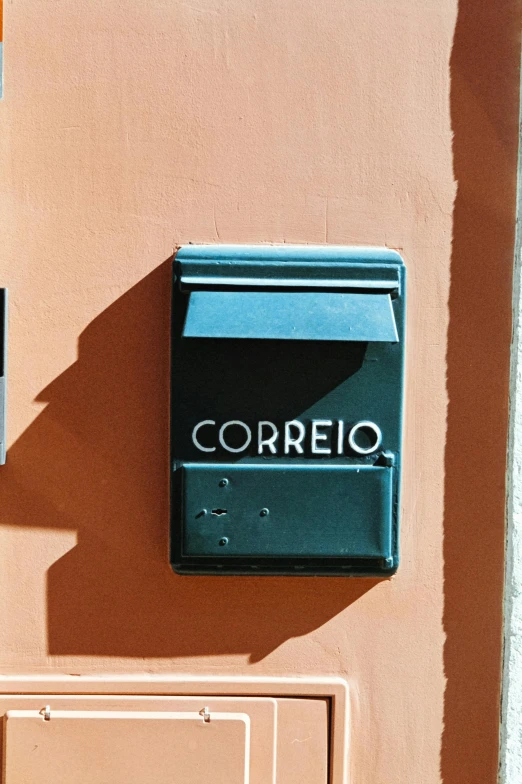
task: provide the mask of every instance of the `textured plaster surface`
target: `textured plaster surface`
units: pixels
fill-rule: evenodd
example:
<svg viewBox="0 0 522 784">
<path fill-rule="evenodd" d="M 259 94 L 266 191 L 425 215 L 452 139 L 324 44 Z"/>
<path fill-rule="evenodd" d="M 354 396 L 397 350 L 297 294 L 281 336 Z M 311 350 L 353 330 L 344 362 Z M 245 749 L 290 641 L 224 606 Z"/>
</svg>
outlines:
<svg viewBox="0 0 522 784">
<path fill-rule="evenodd" d="M 290 675 L 341 675 L 351 682 L 352 784 L 493 784 L 497 777 L 505 498 L 505 470 L 518 108 L 519 0 L 112 0 L 15 0 L 5 6 L 5 91 L 0 107 L 0 282 L 10 287 L 8 462 L 0 471 L 0 668 L 3 673 L 156 673 Z M 380 244 L 401 249 L 408 268 L 408 347 L 400 570 L 392 580 L 182 577 L 172 574 L 167 559 L 168 498 L 169 264 L 174 248 L 187 242 Z"/>
<path fill-rule="evenodd" d="M 500 784 L 516 784 L 522 780 L 522 325 L 521 254 L 520 197 L 522 184 L 519 165 L 519 187 L 517 226 L 517 244 L 515 258 L 514 303 L 514 320 L 512 354 L 512 367 L 510 423 L 510 442 L 508 472 L 508 495 L 506 569 L 504 610 L 505 616 L 504 666 L 502 692 L 501 756 Z"/>
</svg>

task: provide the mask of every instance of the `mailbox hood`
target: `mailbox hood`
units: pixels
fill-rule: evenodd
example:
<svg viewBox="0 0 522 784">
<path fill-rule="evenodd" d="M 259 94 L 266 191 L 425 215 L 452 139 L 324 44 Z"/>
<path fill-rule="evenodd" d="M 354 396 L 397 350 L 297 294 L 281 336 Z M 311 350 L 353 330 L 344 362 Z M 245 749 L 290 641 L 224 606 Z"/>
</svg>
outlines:
<svg viewBox="0 0 522 784">
<path fill-rule="evenodd" d="M 398 253 L 389 249 L 298 246 L 275 247 L 271 246 L 206 246 L 195 245 L 182 247 L 176 256 L 180 289 L 190 294 L 182 337 L 385 342 L 399 342 L 392 300 L 400 294 L 402 260 Z"/>
</svg>

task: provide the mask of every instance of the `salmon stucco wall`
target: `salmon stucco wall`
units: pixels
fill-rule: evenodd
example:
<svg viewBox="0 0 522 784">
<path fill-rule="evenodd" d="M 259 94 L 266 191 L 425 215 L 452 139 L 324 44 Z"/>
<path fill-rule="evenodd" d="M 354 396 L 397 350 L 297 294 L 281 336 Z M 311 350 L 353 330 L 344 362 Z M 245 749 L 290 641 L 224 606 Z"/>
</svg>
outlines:
<svg viewBox="0 0 522 784">
<path fill-rule="evenodd" d="M 343 674 L 353 687 L 352 772 L 354 784 L 495 784 L 497 763 L 504 527 L 506 430 L 518 112 L 520 0 L 160 0 L 18 0 L 6 4 L 4 23 L 4 96 L 0 104 L 0 285 L 10 286 L 8 464 L 0 470 L 0 672 L 5 673 L 163 673 Z M 409 271 L 406 423 L 401 568 L 393 579 L 178 577 L 167 564 L 169 261 L 176 247 L 187 242 L 372 244 L 400 249 Z"/>
</svg>

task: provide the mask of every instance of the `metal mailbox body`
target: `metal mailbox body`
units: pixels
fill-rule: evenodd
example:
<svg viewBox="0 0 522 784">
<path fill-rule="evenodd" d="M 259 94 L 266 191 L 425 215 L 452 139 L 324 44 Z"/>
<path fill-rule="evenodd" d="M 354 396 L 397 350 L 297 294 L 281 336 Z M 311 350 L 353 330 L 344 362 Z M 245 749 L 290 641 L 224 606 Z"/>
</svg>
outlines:
<svg viewBox="0 0 522 784">
<path fill-rule="evenodd" d="M 181 247 L 174 262 L 172 328 L 171 463 L 171 563 L 178 573 L 386 576 L 395 573 L 399 559 L 399 512 L 405 328 L 405 268 L 399 253 L 388 249 L 321 246 L 192 246 Z"/>
</svg>

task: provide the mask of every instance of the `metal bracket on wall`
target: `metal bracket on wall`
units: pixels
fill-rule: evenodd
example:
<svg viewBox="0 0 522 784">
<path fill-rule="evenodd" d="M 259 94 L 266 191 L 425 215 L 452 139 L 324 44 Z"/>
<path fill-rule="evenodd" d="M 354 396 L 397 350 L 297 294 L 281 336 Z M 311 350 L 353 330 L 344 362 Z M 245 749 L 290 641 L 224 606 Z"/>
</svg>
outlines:
<svg viewBox="0 0 522 784">
<path fill-rule="evenodd" d="M 4 288 L 0 290 L 0 465 L 5 464 L 6 460 L 6 386 L 7 364 L 7 289 Z"/>
</svg>

